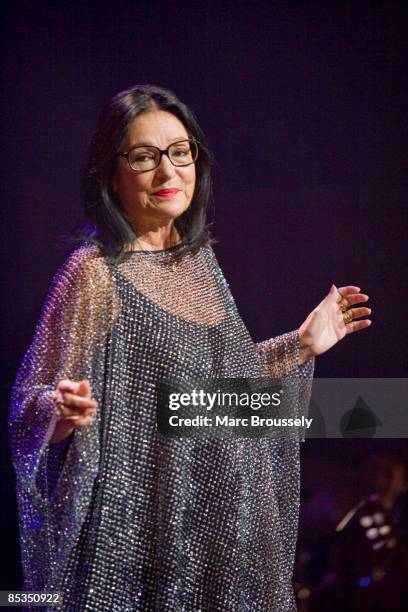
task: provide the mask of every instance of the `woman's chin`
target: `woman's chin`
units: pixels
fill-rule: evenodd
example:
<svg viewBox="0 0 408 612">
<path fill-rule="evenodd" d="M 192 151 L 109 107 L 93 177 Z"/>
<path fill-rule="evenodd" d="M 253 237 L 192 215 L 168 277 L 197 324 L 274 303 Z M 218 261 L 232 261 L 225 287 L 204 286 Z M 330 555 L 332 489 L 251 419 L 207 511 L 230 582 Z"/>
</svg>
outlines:
<svg viewBox="0 0 408 612">
<path fill-rule="evenodd" d="M 189 203 L 183 202 L 179 202 L 165 201 L 155 207 L 161 214 L 161 215 L 165 216 L 170 219 L 176 219 L 182 215 L 189 207 Z"/>
</svg>

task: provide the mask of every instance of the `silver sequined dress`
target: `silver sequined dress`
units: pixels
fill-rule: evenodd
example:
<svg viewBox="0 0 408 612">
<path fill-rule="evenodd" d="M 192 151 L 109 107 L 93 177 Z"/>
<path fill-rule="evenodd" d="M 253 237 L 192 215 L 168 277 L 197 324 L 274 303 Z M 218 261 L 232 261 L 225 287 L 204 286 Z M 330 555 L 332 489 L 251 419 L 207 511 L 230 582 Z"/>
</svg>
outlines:
<svg viewBox="0 0 408 612">
<path fill-rule="evenodd" d="M 24 588 L 28 591 L 61 591 L 63 610 L 102 612 L 160 611 L 179 612 L 285 612 L 297 610 L 291 584 L 298 523 L 299 487 L 299 441 L 295 439 L 241 438 L 225 440 L 215 439 L 167 438 L 158 434 L 155 427 L 156 382 L 169 377 L 257 377 L 266 373 L 290 382 L 291 401 L 299 416 L 307 413 L 313 370 L 313 359 L 298 367 L 299 339 L 297 330 L 255 345 L 243 323 L 211 247 L 205 245 L 195 254 L 186 255 L 175 269 L 166 264 L 179 247 L 151 253 L 131 252 L 121 264 L 109 264 L 96 246 L 85 245 L 75 249 L 54 279 L 32 344 L 21 365 L 13 391 L 10 414 L 10 437 L 17 482 Z M 57 419 L 52 410 L 51 393 L 63 378 L 90 380 L 98 408 L 96 421 L 59 444 L 49 444 Z"/>
</svg>

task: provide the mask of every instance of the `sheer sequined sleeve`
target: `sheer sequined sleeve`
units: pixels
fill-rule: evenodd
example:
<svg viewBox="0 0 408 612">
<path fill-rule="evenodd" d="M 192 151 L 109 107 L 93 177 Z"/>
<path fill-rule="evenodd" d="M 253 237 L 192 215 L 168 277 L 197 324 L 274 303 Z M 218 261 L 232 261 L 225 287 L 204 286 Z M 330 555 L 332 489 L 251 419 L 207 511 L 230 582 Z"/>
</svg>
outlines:
<svg viewBox="0 0 408 612">
<path fill-rule="evenodd" d="M 43 541 L 44 547 L 41 553 L 49 563 L 56 562 L 56 539 L 62 534 L 64 522 L 62 514 L 72 512 L 78 519 L 78 527 L 84 510 L 83 506 L 96 471 L 98 458 L 97 421 L 91 426 L 74 432 L 70 438 L 58 444 L 49 444 L 57 419 L 52 409 L 52 393 L 59 381 L 66 378 L 76 380 L 89 379 L 96 400 L 101 394 L 103 354 L 109 333 L 110 322 L 112 318 L 112 290 L 109 271 L 104 259 L 96 247 L 86 245 L 76 249 L 53 279 L 32 343 L 24 357 L 17 375 L 12 394 L 9 419 L 10 442 L 17 483 L 17 496 L 19 507 L 23 570 L 25 578 L 25 588 L 30 590 L 30 580 L 37 585 L 43 581 L 45 586 L 49 576 L 40 577 L 42 562 L 36 556 L 40 548 L 38 543 Z M 61 499 L 74 489 L 78 492 L 64 505 Z M 55 513 L 58 505 L 62 513 L 56 520 Z"/>
<path fill-rule="evenodd" d="M 297 418 L 308 417 L 315 361 L 313 357 L 302 364 L 299 363 L 300 347 L 299 331 L 295 330 L 256 344 L 257 353 L 264 370 L 273 378 L 281 379 L 286 396 L 287 415 Z M 299 440 L 305 442 L 305 430 L 301 429 Z"/>
<path fill-rule="evenodd" d="M 279 378 L 298 368 L 303 367 L 299 364 L 300 346 L 300 342 L 298 329 L 290 332 L 283 334 L 256 344 L 256 348 L 259 356 L 267 366 L 271 376 Z M 305 370 L 313 367 L 313 358 L 307 364 L 307 368 L 302 368 Z"/>
</svg>

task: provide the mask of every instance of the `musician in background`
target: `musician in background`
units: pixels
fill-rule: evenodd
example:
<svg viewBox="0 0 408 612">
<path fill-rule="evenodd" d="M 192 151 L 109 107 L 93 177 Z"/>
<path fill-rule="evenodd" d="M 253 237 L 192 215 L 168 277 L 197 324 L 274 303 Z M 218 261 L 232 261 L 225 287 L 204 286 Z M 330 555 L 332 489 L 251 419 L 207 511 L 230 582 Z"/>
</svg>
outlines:
<svg viewBox="0 0 408 612">
<path fill-rule="evenodd" d="M 330 591 L 330 611 L 365 612 L 402 612 L 408 610 L 408 473 L 405 461 L 398 456 L 385 452 L 381 452 L 371 456 L 363 467 L 367 480 L 374 485 L 375 492 L 362 498 L 358 504 L 344 516 L 336 528 L 336 536 L 331 548 L 329 568 L 321 580 L 321 585 L 327 585 L 331 582 L 329 588 L 316 587 L 310 601 L 310 612 L 318 612 L 328 609 L 325 607 Z"/>
</svg>

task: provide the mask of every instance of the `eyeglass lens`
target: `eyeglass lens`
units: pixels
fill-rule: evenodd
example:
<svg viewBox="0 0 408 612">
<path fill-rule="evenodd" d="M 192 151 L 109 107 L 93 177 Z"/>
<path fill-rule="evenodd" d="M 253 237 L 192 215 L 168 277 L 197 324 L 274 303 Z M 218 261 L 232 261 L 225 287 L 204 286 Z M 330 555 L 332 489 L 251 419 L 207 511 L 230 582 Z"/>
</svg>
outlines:
<svg viewBox="0 0 408 612">
<path fill-rule="evenodd" d="M 129 161 L 132 168 L 138 171 L 144 171 L 156 168 L 160 162 L 160 152 L 156 147 L 150 146 L 137 146 L 129 152 Z M 178 166 L 183 166 L 191 164 L 197 159 L 198 149 L 196 142 L 186 140 L 172 144 L 168 149 L 169 158 L 173 165 Z"/>
</svg>

